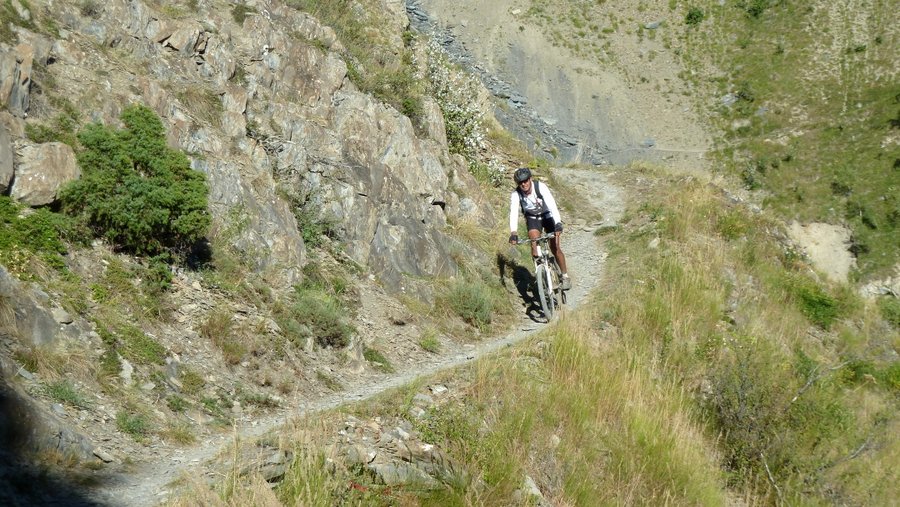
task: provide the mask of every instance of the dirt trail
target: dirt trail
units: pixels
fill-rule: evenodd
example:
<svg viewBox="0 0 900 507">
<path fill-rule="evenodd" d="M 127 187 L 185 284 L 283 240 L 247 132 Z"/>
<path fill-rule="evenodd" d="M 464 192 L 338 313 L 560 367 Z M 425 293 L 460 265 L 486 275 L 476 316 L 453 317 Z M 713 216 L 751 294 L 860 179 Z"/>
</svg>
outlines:
<svg viewBox="0 0 900 507">
<path fill-rule="evenodd" d="M 407 384 L 419 377 L 432 375 L 440 371 L 459 366 L 521 341 L 543 329 L 546 325 L 538 323 L 523 314 L 522 320 L 507 335 L 483 342 L 474 347 L 461 345 L 454 349 L 448 349 L 432 362 L 374 380 L 359 383 L 340 393 L 313 399 L 264 418 L 236 425 L 232 433 L 216 436 L 193 448 L 162 450 L 154 461 L 134 464 L 130 473 L 118 473 L 104 481 L 93 493 L 96 499 L 106 505 L 127 507 L 156 505 L 166 500 L 171 492 L 171 483 L 186 474 L 202 476 L 210 472 L 209 461 L 222 451 L 227 452 L 235 437 L 245 440 L 260 436 L 283 425 L 291 419 L 334 408 L 342 404 L 365 400 L 385 391 Z M 577 201 L 586 205 L 578 212 L 589 211 L 583 216 L 596 216 L 599 211 L 603 220 L 588 222 L 579 216 L 565 217 L 569 224 L 564 235 L 564 246 L 574 284 L 568 295 L 568 303 L 561 313 L 561 318 L 582 304 L 599 282 L 607 256 L 594 232 L 600 225 L 614 225 L 621 215 L 623 205 L 619 189 L 613 186 L 603 173 L 595 170 L 559 169 L 553 171 L 558 179 L 578 192 Z"/>
</svg>

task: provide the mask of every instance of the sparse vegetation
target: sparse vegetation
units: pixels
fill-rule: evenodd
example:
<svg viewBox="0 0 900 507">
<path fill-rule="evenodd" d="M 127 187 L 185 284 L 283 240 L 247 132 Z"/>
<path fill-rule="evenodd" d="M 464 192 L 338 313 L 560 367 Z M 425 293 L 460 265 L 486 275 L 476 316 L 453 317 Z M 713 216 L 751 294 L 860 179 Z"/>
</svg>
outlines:
<svg viewBox="0 0 900 507">
<path fill-rule="evenodd" d="M 896 242 L 898 214 L 896 160 L 900 158 L 900 145 L 888 139 L 896 138 L 897 98 L 900 94 L 892 50 L 874 41 L 890 30 L 885 25 L 893 12 L 887 4 L 879 3 L 845 11 L 842 3 L 802 5 L 766 0 L 751 0 L 722 4 L 708 2 L 692 7 L 712 14 L 687 35 L 683 59 L 694 72 L 714 65 L 722 70 L 722 77 L 715 80 L 709 101 L 714 104 L 712 114 L 725 133 L 717 157 L 752 190 L 764 190 L 768 196 L 764 204 L 788 219 L 844 224 L 852 228 L 860 279 L 886 277 L 900 260 Z M 807 72 L 806 61 L 830 62 L 816 72 Z M 850 32 L 836 27 L 860 22 L 859 28 Z M 808 26 L 819 26 L 822 30 L 809 30 Z M 855 149 L 844 149 L 849 141 Z"/>
<path fill-rule="evenodd" d="M 423 85 L 416 76 L 411 47 L 415 37 L 411 31 L 403 35 L 403 44 L 399 46 L 391 42 L 390 21 L 377 7 L 349 0 L 322 2 L 318 0 L 287 0 L 287 4 L 296 9 L 311 14 L 335 30 L 347 53 L 343 55 L 348 67 L 348 76 L 363 92 L 370 93 L 409 117 L 416 125 L 422 111 Z"/>
<path fill-rule="evenodd" d="M 201 336 L 209 340 L 221 350 L 225 361 L 229 364 L 237 364 L 241 361 L 248 351 L 243 339 L 236 331 L 234 327 L 233 314 L 228 308 L 222 307 L 212 310 L 199 329 Z"/>
</svg>

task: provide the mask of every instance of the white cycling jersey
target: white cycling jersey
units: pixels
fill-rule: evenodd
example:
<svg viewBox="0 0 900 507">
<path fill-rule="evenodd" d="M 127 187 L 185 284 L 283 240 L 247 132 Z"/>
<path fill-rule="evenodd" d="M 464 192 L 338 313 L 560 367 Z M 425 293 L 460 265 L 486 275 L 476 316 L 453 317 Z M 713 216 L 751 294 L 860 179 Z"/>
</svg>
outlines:
<svg viewBox="0 0 900 507">
<path fill-rule="evenodd" d="M 533 180 L 529 193 L 523 197 L 525 212 L 531 215 L 540 215 L 545 206 L 552 216 L 555 224 L 562 222 L 560 213 L 552 193 L 545 183 Z M 518 229 L 518 218 L 521 207 L 520 198 L 518 190 L 513 190 L 510 195 L 510 211 L 509 215 L 510 231 L 515 234 Z M 535 191 L 536 184 L 540 184 L 540 192 L 543 203 Z"/>
</svg>

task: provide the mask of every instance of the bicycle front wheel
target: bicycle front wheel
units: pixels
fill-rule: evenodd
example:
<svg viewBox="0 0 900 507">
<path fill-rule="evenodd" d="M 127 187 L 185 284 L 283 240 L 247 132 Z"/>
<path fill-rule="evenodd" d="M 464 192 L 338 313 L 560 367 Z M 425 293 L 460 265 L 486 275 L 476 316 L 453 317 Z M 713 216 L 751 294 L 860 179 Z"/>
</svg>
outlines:
<svg viewBox="0 0 900 507">
<path fill-rule="evenodd" d="M 535 274 L 537 285 L 538 295 L 543 313 L 547 322 L 550 322 L 554 311 L 554 298 L 552 290 L 551 274 L 551 270 L 547 269 L 547 265 L 539 265 L 536 269 Z"/>
</svg>

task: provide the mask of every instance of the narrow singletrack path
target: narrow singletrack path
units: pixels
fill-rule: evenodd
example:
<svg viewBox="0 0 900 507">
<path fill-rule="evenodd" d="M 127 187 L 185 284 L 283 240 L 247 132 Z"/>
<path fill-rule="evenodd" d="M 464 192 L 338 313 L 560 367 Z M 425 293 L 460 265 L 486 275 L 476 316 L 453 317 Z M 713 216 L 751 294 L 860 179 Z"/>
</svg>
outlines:
<svg viewBox="0 0 900 507">
<path fill-rule="evenodd" d="M 187 473 L 202 474 L 208 470 L 208 462 L 237 439 L 245 440 L 260 436 L 283 425 L 291 419 L 332 409 L 344 404 L 368 399 L 388 390 L 405 385 L 420 377 L 427 376 L 476 360 L 505 347 L 511 346 L 542 330 L 547 325 L 536 322 L 523 313 L 521 320 L 507 335 L 483 342 L 474 347 L 459 346 L 445 351 L 432 362 L 350 386 L 343 392 L 312 399 L 260 419 L 236 422 L 232 433 L 213 436 L 195 447 L 164 449 L 154 461 L 133 464 L 128 472 L 119 472 L 109 477 L 95 489 L 94 495 L 98 502 L 112 506 L 132 507 L 157 505 L 169 497 L 173 482 Z M 562 217 L 568 220 L 562 242 L 574 284 L 568 295 L 568 302 L 555 318 L 562 318 L 585 302 L 602 277 L 606 254 L 594 233 L 599 226 L 615 224 L 623 210 L 619 191 L 600 171 L 577 169 L 558 169 L 554 171 L 556 178 L 579 193 L 572 201 L 585 204 L 584 210 L 603 218 L 590 223 L 578 217 Z"/>
</svg>

